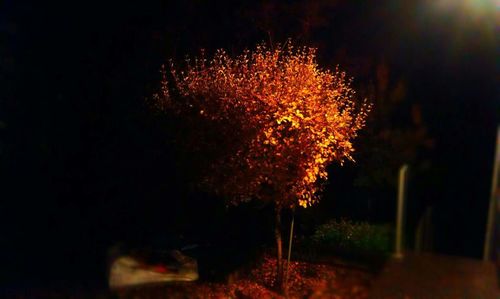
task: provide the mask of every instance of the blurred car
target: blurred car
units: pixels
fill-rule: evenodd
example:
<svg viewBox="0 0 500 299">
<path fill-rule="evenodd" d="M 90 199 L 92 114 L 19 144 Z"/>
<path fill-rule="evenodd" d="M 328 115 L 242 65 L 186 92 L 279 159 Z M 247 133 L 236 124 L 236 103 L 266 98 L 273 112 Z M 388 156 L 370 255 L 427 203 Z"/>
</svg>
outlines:
<svg viewBox="0 0 500 299">
<path fill-rule="evenodd" d="M 169 250 L 171 251 L 149 252 L 141 252 L 137 251 L 126 255 L 117 256 L 111 263 L 109 271 L 109 288 L 116 289 L 148 284 L 178 281 L 194 281 L 198 279 L 198 267 L 197 260 L 184 254 L 178 250 Z"/>
</svg>

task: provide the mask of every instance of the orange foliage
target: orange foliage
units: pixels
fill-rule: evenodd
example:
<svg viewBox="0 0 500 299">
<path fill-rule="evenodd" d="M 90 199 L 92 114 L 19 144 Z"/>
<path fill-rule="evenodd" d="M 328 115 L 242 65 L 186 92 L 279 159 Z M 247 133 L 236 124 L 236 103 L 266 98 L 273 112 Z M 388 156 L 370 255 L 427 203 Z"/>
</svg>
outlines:
<svg viewBox="0 0 500 299">
<path fill-rule="evenodd" d="M 171 80 L 164 74 L 162 92 L 154 97 L 155 103 L 160 109 L 173 111 L 182 116 L 201 119 L 218 124 L 218 135 L 225 145 L 218 147 L 225 153 L 212 164 L 204 182 L 235 204 L 251 198 L 275 201 L 276 207 L 310 206 L 316 202 L 323 183 L 327 178 L 326 166 L 333 162 L 343 163 L 345 159 L 352 159 L 352 141 L 364 124 L 370 105 L 366 103 L 356 105 L 355 92 L 350 86 L 351 80 L 337 68 L 333 71 L 321 69 L 315 61 L 316 49 L 307 47 L 296 48 L 289 42 L 285 45 L 270 49 L 261 44 L 252 51 L 246 50 L 239 56 L 231 57 L 223 50 L 218 50 L 208 62 L 203 54 L 181 70 L 171 64 Z M 173 96 L 173 90 L 180 96 Z"/>
</svg>

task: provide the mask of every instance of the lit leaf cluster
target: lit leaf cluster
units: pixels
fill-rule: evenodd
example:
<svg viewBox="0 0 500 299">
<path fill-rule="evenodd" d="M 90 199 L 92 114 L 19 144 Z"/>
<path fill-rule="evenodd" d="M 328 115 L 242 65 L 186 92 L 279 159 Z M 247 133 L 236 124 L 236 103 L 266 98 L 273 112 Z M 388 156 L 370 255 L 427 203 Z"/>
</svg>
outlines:
<svg viewBox="0 0 500 299">
<path fill-rule="evenodd" d="M 182 68 L 171 65 L 171 76 L 164 73 L 162 92 L 155 97 L 155 103 L 161 108 L 190 119 L 196 118 L 217 125 L 219 142 L 218 148 L 222 154 L 213 162 L 205 177 L 205 183 L 234 204 L 252 198 L 274 201 L 277 207 L 310 206 L 318 200 L 318 194 L 328 174 L 326 168 L 332 162 L 342 163 L 346 159 L 352 159 L 352 141 L 363 126 L 370 107 L 367 103 L 357 105 L 350 79 L 337 68 L 333 71 L 321 69 L 315 59 L 316 49 L 307 47 L 296 48 L 289 42 L 284 46 L 279 45 L 272 49 L 260 44 L 254 51 L 246 50 L 240 56 L 232 57 L 223 50 L 218 50 L 212 59 L 206 60 L 203 51 L 200 56 Z"/>
</svg>

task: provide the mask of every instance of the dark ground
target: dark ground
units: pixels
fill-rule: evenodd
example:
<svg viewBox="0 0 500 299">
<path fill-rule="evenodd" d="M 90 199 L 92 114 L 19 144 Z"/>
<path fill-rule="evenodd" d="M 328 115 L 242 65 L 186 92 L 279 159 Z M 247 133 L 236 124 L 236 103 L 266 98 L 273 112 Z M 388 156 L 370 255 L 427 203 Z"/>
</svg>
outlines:
<svg viewBox="0 0 500 299">
<path fill-rule="evenodd" d="M 494 264 L 472 259 L 450 256 L 423 254 L 419 255 L 409 253 L 401 260 L 390 260 L 383 270 L 373 283 L 373 287 L 371 291 L 371 298 L 471 298 L 496 299 L 500 297 L 499 281 L 497 279 L 497 271 Z"/>
</svg>

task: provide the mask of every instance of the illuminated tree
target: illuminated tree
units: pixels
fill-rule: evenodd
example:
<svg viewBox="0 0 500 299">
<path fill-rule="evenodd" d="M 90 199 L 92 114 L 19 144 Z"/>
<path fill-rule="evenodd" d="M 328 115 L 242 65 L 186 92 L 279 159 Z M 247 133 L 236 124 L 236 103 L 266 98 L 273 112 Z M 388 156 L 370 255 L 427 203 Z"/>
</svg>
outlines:
<svg viewBox="0 0 500 299">
<path fill-rule="evenodd" d="M 352 141 L 363 126 L 370 106 L 365 103 L 357 106 L 354 93 L 346 74 L 337 69 L 333 71 L 320 69 L 315 60 L 315 49 L 306 47 L 295 48 L 289 43 L 272 49 L 260 44 L 253 52 L 248 50 L 233 58 L 222 50 L 218 50 L 212 59 L 206 60 L 203 53 L 180 71 L 172 63 L 170 76 L 164 72 L 162 91 L 153 98 L 155 105 L 164 111 L 169 111 L 194 126 L 186 139 L 192 147 L 205 147 L 210 154 L 206 155 L 208 162 L 203 177 L 203 184 L 225 198 L 229 204 L 236 204 L 253 199 L 274 203 L 276 219 L 275 235 L 277 244 L 278 263 L 277 282 L 281 287 L 283 275 L 281 226 L 280 213 L 283 208 L 309 207 L 318 201 L 323 184 L 327 178 L 326 166 L 333 162 L 343 163 L 344 159 L 352 159 Z"/>
</svg>

